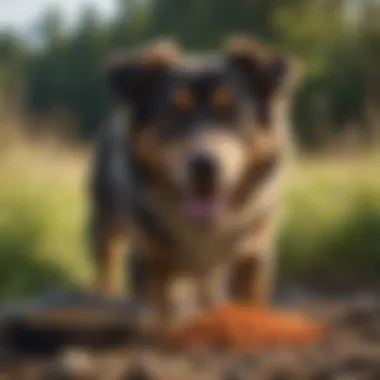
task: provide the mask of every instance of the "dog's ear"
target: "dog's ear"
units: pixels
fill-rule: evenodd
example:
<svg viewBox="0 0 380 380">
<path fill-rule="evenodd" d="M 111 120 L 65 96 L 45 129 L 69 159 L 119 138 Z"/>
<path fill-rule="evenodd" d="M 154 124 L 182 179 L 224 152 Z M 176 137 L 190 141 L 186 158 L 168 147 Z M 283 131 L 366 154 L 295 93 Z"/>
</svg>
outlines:
<svg viewBox="0 0 380 380">
<path fill-rule="evenodd" d="M 145 96 L 149 95 L 149 91 L 163 78 L 171 66 L 178 62 L 179 52 L 174 42 L 167 40 L 161 40 L 150 44 L 140 49 L 120 54 L 112 58 L 107 66 L 106 75 L 107 83 L 110 90 L 117 100 L 138 104 Z"/>
<path fill-rule="evenodd" d="M 291 59 L 273 48 L 264 45 L 244 37 L 233 37 L 227 41 L 226 54 L 228 66 L 237 73 L 248 86 L 249 91 L 262 101 L 269 101 L 276 94 L 280 91 L 291 88 L 297 82 L 296 77 L 298 77 L 299 69 L 294 60 Z"/>
</svg>

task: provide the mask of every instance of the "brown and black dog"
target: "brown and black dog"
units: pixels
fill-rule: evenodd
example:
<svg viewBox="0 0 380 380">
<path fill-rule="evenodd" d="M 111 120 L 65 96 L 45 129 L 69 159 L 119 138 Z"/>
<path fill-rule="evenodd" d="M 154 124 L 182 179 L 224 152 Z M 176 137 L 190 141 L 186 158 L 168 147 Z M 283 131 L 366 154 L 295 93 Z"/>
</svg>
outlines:
<svg viewBox="0 0 380 380">
<path fill-rule="evenodd" d="M 161 41 L 118 57 L 108 66 L 107 81 L 118 106 L 113 118 L 104 129 L 97 151 L 92 191 L 93 207 L 93 238 L 97 262 L 97 286 L 104 292 L 112 291 L 113 275 L 119 253 L 113 248 L 117 237 L 126 235 L 130 246 L 133 293 L 150 301 L 164 321 L 171 322 L 173 314 L 169 290 L 175 279 L 181 276 L 191 276 L 199 287 L 200 299 L 205 306 L 216 305 L 224 296 L 224 280 L 229 279 L 229 292 L 233 299 L 256 304 L 266 303 L 270 298 L 274 267 L 274 247 L 279 206 L 277 196 L 279 184 L 290 146 L 289 133 L 286 123 L 290 89 L 294 87 L 293 70 L 287 59 L 270 48 L 243 38 L 236 38 L 223 50 L 212 55 L 196 56 L 186 55 L 171 42 Z"/>
</svg>

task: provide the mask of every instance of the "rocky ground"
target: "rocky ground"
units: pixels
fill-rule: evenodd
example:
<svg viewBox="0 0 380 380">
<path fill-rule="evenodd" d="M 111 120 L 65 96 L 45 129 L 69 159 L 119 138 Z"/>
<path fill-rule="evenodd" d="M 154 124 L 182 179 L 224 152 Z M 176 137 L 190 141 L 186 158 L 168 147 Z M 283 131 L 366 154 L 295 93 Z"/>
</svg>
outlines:
<svg viewBox="0 0 380 380">
<path fill-rule="evenodd" d="M 86 304 L 87 315 L 83 310 L 83 302 L 77 301 L 82 308 L 80 313 L 75 312 L 72 301 L 49 314 L 37 303 L 13 309 L 12 313 L 3 313 L 0 361 L 0 379 L 34 380 L 41 379 L 125 380 L 129 379 L 140 380 L 148 379 L 171 380 L 181 379 L 262 380 L 380 380 L 380 301 L 374 294 L 363 294 L 335 300 L 315 300 L 302 303 L 302 309 L 315 318 L 328 324 L 331 332 L 319 342 L 303 348 L 281 347 L 267 351 L 245 352 L 227 352 L 207 350 L 191 353 L 158 351 L 147 342 L 141 342 L 137 345 L 128 317 L 131 313 L 129 309 L 119 305 L 107 306 L 107 312 L 100 312 L 94 305 Z M 68 328 L 66 321 L 71 318 L 77 323 Z M 51 317 L 55 320 L 54 329 L 49 327 Z"/>
</svg>

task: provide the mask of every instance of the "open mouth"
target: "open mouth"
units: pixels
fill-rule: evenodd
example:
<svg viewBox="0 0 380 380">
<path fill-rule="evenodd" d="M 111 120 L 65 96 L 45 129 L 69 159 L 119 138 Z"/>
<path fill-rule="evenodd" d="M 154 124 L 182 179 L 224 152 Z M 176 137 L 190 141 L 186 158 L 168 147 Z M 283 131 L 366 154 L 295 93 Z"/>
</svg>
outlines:
<svg viewBox="0 0 380 380">
<path fill-rule="evenodd" d="M 185 208 L 187 212 L 190 217 L 202 221 L 207 221 L 215 219 L 219 214 L 221 209 L 222 203 L 222 197 L 220 193 L 214 185 L 208 184 L 197 184 L 190 189 L 185 198 Z"/>
</svg>

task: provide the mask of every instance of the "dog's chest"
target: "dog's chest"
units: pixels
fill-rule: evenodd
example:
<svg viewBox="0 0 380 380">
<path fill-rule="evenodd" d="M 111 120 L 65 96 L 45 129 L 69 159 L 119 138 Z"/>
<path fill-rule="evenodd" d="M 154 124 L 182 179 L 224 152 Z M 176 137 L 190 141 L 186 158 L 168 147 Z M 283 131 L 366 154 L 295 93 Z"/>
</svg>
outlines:
<svg viewBox="0 0 380 380">
<path fill-rule="evenodd" d="M 229 242 L 221 232 L 219 232 L 197 231 L 188 230 L 188 231 L 176 234 L 175 243 L 175 247 L 172 253 L 172 261 L 179 271 L 191 274 L 200 274 L 205 271 L 208 271 L 227 261 L 230 257 L 234 255 L 234 245 Z"/>
</svg>

